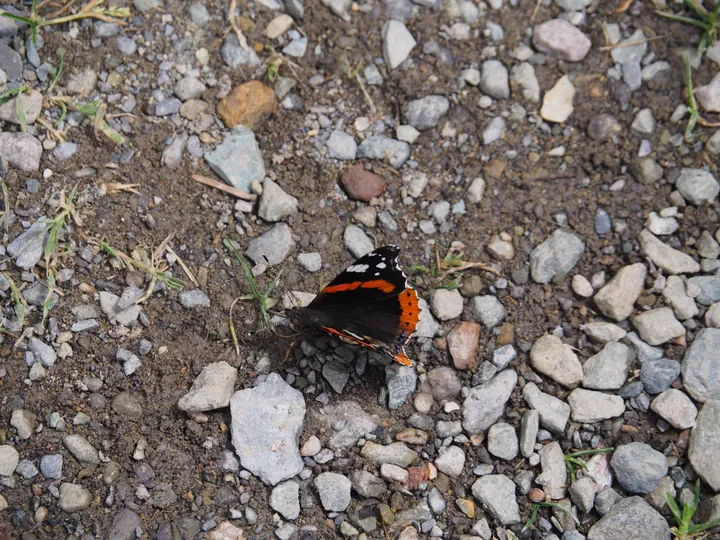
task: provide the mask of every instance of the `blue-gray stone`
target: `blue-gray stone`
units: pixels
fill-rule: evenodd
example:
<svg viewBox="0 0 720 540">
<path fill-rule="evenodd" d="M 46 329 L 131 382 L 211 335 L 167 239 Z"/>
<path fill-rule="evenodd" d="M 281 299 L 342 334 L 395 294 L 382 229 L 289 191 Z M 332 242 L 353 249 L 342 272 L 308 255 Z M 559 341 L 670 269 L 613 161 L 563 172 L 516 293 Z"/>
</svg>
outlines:
<svg viewBox="0 0 720 540">
<path fill-rule="evenodd" d="M 395 140 L 383 135 L 376 135 L 367 138 L 360 143 L 357 157 L 387 161 L 393 168 L 398 169 L 406 162 L 410 155 L 410 145 L 406 142 Z"/>
<path fill-rule="evenodd" d="M 611 231 L 612 225 L 611 220 L 609 215 L 607 211 L 602 208 L 597 208 L 595 216 L 595 230 L 598 235 L 606 234 Z"/>
<path fill-rule="evenodd" d="M 44 477 L 48 479 L 55 479 L 60 477 L 62 473 L 63 461 L 62 455 L 58 454 L 50 454 L 41 457 L 40 462 L 40 470 Z"/>
<path fill-rule="evenodd" d="M 411 366 L 403 366 L 397 363 L 393 362 L 393 364 L 386 367 L 386 382 L 388 390 L 388 408 L 393 409 L 400 408 L 415 391 L 418 379 L 416 369 Z"/>
<path fill-rule="evenodd" d="M 683 381 L 685 388 L 692 398 L 701 402 L 707 401 L 711 395 L 720 391 L 720 357 L 717 353 L 720 349 L 720 329 L 712 328 L 706 328 L 699 331 L 691 345 L 686 351 L 682 366 Z"/>
<path fill-rule="evenodd" d="M 230 32 L 227 37 L 221 49 L 221 55 L 226 64 L 232 68 L 244 66 L 255 66 L 261 63 L 259 58 L 252 48 L 249 47 L 247 51 L 242 48 L 235 33 Z"/>
<path fill-rule="evenodd" d="M 641 365 L 640 378 L 643 384 L 645 391 L 650 394 L 659 394 L 669 389 L 673 381 L 679 376 L 681 369 L 680 363 L 675 360 L 663 358 L 656 360 L 648 360 Z"/>
<path fill-rule="evenodd" d="M 265 175 L 265 169 L 263 157 L 253 131 L 244 126 L 236 126 L 214 150 L 205 154 L 205 159 L 210 167 L 228 184 L 243 191 L 249 192 L 251 184 L 255 180 L 261 183 Z"/>
<path fill-rule="evenodd" d="M 19 53 L 0 40 L 0 68 L 6 73 L 8 81 L 13 81 L 20 80 L 22 76 L 23 63 Z"/>
<path fill-rule="evenodd" d="M 65 142 L 57 145 L 53 151 L 53 154 L 56 159 L 61 162 L 66 160 L 73 156 L 78 150 L 78 144 L 71 142 Z"/>
<path fill-rule="evenodd" d="M 154 114 L 159 117 L 171 115 L 179 112 L 182 105 L 182 101 L 177 98 L 170 98 L 161 101 L 156 104 Z"/>
<path fill-rule="evenodd" d="M 699 303 L 703 305 L 710 305 L 720 300 L 720 276 L 697 276 L 688 279 L 688 286 L 696 285 L 700 290 L 700 294 L 694 299 Z"/>
<path fill-rule="evenodd" d="M 41 60 L 37 50 L 38 48 L 33 41 L 30 35 L 26 39 L 26 57 L 28 61 L 33 67 L 38 68 L 41 64 Z M 38 40 L 38 45 L 40 44 Z"/>
<path fill-rule="evenodd" d="M 7 250 L 8 254 L 15 259 L 16 265 L 23 270 L 28 270 L 34 266 L 42 257 L 49 233 L 49 228 L 45 221 L 43 216 L 26 231 L 16 238 L 8 245 Z"/>
</svg>

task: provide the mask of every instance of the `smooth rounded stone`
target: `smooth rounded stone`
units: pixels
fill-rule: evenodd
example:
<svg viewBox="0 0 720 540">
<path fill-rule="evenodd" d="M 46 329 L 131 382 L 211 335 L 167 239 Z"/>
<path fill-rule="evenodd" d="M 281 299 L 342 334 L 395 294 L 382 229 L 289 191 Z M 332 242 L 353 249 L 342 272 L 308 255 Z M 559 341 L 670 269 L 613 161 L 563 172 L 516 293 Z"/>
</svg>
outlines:
<svg viewBox="0 0 720 540">
<path fill-rule="evenodd" d="M 512 67 L 510 79 L 514 85 L 519 86 L 521 91 L 522 97 L 526 100 L 532 103 L 539 103 L 540 99 L 540 86 L 536 76 L 534 67 L 529 62 L 522 62 Z"/>
<path fill-rule="evenodd" d="M 720 328 L 720 302 L 716 302 L 710 306 L 707 310 L 705 314 L 704 320 L 707 327 L 716 328 Z"/>
<path fill-rule="evenodd" d="M 447 336 L 448 349 L 453 360 L 453 364 L 456 369 L 462 370 L 466 370 L 470 369 L 476 365 L 476 356 L 478 347 L 478 343 L 481 333 L 481 328 L 479 324 L 465 321 L 457 324 Z M 461 305 L 463 300 L 460 300 Z M 438 316 L 443 321 L 442 317 Z"/>
<path fill-rule="evenodd" d="M 588 136 L 597 142 L 604 142 L 610 139 L 612 136 L 619 135 L 623 132 L 623 126 L 615 117 L 609 114 L 604 113 L 594 116 L 589 122 L 587 130 Z"/>
<path fill-rule="evenodd" d="M 495 258 L 499 260 L 504 260 L 508 261 L 513 259 L 515 256 L 515 250 L 511 241 L 504 240 L 497 235 L 492 236 L 486 248 L 489 253 Z"/>
<path fill-rule="evenodd" d="M 702 205 L 714 201 L 720 191 L 720 185 L 711 173 L 702 169 L 682 168 L 679 176 L 676 181 L 676 188 L 686 200 L 695 205 Z"/>
<path fill-rule="evenodd" d="M 15 428 L 17 434 L 20 439 L 25 440 L 29 439 L 33 433 L 37 419 L 36 415 L 29 411 L 21 409 L 16 409 L 11 413 L 10 425 Z"/>
<path fill-rule="evenodd" d="M 508 369 L 499 373 L 484 385 L 472 388 L 468 393 L 462 407 L 463 427 L 467 433 L 471 435 L 483 432 L 495 423 L 503 414 L 505 404 L 509 399 L 517 383 L 518 377 L 514 370 Z"/>
<path fill-rule="evenodd" d="M 596 484 L 593 479 L 589 477 L 584 477 L 577 480 L 569 487 L 568 491 L 572 501 L 582 513 L 588 513 L 594 508 Z"/>
<path fill-rule="evenodd" d="M 657 394 L 665 391 L 670 388 L 671 384 L 680 374 L 681 368 L 680 363 L 675 360 L 662 358 L 655 360 L 648 360 L 642 364 L 640 372 L 640 378 L 643 384 L 645 391 L 650 394 Z"/>
<path fill-rule="evenodd" d="M 387 188 L 387 182 L 381 177 L 369 171 L 365 170 L 362 164 L 352 166 L 344 172 L 341 177 L 341 182 L 349 197 L 353 199 L 368 202 L 375 198 L 379 197 L 384 193 Z"/>
<path fill-rule="evenodd" d="M 432 294 L 430 304 L 433 315 L 442 321 L 444 321 L 459 317 L 463 309 L 463 298 L 458 289 L 436 289 Z"/>
<path fill-rule="evenodd" d="M 122 508 L 116 515 L 114 519 L 110 530 L 106 535 L 107 540 L 131 540 L 136 538 L 136 530 L 141 529 L 142 525 L 141 520 L 138 514 L 129 508 Z"/>
<path fill-rule="evenodd" d="M 258 237 L 251 240 L 245 253 L 245 255 L 257 264 L 280 265 L 285 259 L 295 247 L 295 243 L 292 237 L 292 231 L 286 223 L 277 223 L 270 229 Z"/>
<path fill-rule="evenodd" d="M 272 509 L 282 515 L 285 519 L 294 520 L 298 518 L 300 514 L 300 509 L 299 486 L 295 481 L 290 480 L 279 484 L 272 490 L 269 499 L 269 504 Z"/>
<path fill-rule="evenodd" d="M 709 84 L 698 87 L 695 90 L 695 96 L 702 109 L 709 112 L 720 112 L 720 77 L 716 74 Z"/>
<path fill-rule="evenodd" d="M 681 278 L 674 275 L 667 277 L 666 285 L 662 292 L 663 297 L 672 308 L 676 317 L 680 320 L 686 320 L 691 319 L 696 316 L 699 312 L 694 299 L 687 295 L 685 284 Z"/>
<path fill-rule="evenodd" d="M 572 415 L 572 419 L 577 422 L 586 423 L 592 423 L 617 417 L 621 415 L 625 412 L 625 406 L 624 401 L 621 397 L 600 392 L 582 389 L 574 389 L 569 395 L 567 399 L 571 409 Z"/>
<path fill-rule="evenodd" d="M 439 471 L 451 477 L 457 477 L 461 475 L 465 464 L 465 454 L 463 450 L 457 446 L 452 445 L 440 450 L 439 456 L 435 459 L 434 464 Z"/>
<path fill-rule="evenodd" d="M 298 444 L 305 414 L 305 404 L 302 394 L 290 386 L 276 373 L 270 373 L 263 382 L 254 388 L 237 391 L 230 399 L 232 442 L 243 467 L 267 484 L 273 485 L 299 474 L 303 467 L 303 462 L 298 450 Z M 258 425 L 264 426 L 262 430 L 257 429 Z"/>
<path fill-rule="evenodd" d="M 662 179 L 665 173 L 664 168 L 653 159 L 649 157 L 641 157 L 631 165 L 631 172 L 637 181 L 642 184 L 649 185 L 657 182 Z M 667 221 L 663 224 L 654 225 L 653 227 L 662 226 L 664 230 L 669 229 L 672 222 Z M 650 230 L 655 234 L 672 234 L 670 233 L 657 233 L 651 229 Z M 651 223 L 649 219 L 647 223 Z"/>
<path fill-rule="evenodd" d="M 705 402 L 699 412 L 695 426 L 691 434 L 688 455 L 694 470 L 715 492 L 720 491 L 720 460 L 718 460 L 718 448 L 720 448 L 720 398 L 714 396 Z"/>
<path fill-rule="evenodd" d="M 534 446 L 536 441 L 539 428 L 539 420 L 540 416 L 538 411 L 534 409 L 528 409 L 523 415 L 520 426 L 520 440 L 519 449 L 523 457 L 528 458 L 534 451 Z"/>
<path fill-rule="evenodd" d="M 720 130 L 718 130 L 707 140 L 705 148 L 709 152 L 716 155 L 720 153 Z"/>
<path fill-rule="evenodd" d="M 609 318 L 618 321 L 624 320 L 632 314 L 634 304 L 643 290 L 647 269 L 641 262 L 623 267 L 595 296 L 594 300 L 600 311 Z"/>
<path fill-rule="evenodd" d="M 179 301 L 184 308 L 189 309 L 194 309 L 200 307 L 210 307 L 210 300 L 207 294 L 203 291 L 199 289 L 193 289 L 191 290 L 182 290 L 178 296 Z"/>
<path fill-rule="evenodd" d="M 610 342 L 597 354 L 589 358 L 583 365 L 584 376 L 583 381 L 583 387 L 596 390 L 615 390 L 621 388 L 627 379 L 630 367 L 633 359 L 629 347 L 624 344 L 616 342 Z"/>
<path fill-rule="evenodd" d="M 261 196 L 258 211 L 258 215 L 267 222 L 277 222 L 291 215 L 296 213 L 299 202 L 297 198 L 288 194 L 277 184 L 267 177 L 263 183 L 263 192 Z"/>
<path fill-rule="evenodd" d="M 63 457 L 59 454 L 50 454 L 41 457 L 39 465 L 40 467 L 40 471 L 45 478 L 52 479 L 60 478 L 63 466 Z M 0 477 L 2 474 L 0 471 Z"/>
<path fill-rule="evenodd" d="M 645 228 L 638 236 L 642 253 L 648 257 L 658 266 L 670 274 L 676 274 L 695 273 L 700 270 L 700 265 L 691 257 L 682 252 L 671 247 L 661 241 Z"/>
<path fill-rule="evenodd" d="M 504 319 L 507 313 L 506 309 L 497 297 L 490 295 L 478 296 L 473 298 L 471 303 L 472 313 L 475 319 L 481 323 L 488 329 L 493 328 L 501 323 Z"/>
<path fill-rule="evenodd" d="M 407 123 L 418 130 L 423 131 L 436 127 L 439 121 L 449 110 L 450 103 L 447 97 L 439 95 L 429 95 L 422 98 L 410 101 L 405 105 L 404 114 Z"/>
<path fill-rule="evenodd" d="M 462 390 L 462 384 L 456 372 L 451 367 L 439 367 L 430 371 L 427 376 L 427 381 L 431 390 L 432 397 L 439 402 L 441 402 L 458 397 Z"/>
<path fill-rule="evenodd" d="M 574 268 L 585 249 L 585 243 L 574 234 L 558 229 L 543 242 L 536 247 L 530 254 L 530 269 L 533 280 L 538 283 L 549 283 L 556 275 L 566 275 Z"/>
<path fill-rule="evenodd" d="M 515 458 L 519 451 L 518 439 L 515 430 L 511 425 L 504 423 L 497 423 L 490 427 L 487 434 L 487 447 L 489 453 L 501 459 L 509 461 Z"/>
<path fill-rule="evenodd" d="M 61 509 L 68 513 L 74 513 L 89 507 L 92 501 L 92 494 L 84 487 L 78 484 L 66 483 L 61 483 L 59 491 L 60 493 L 58 503 Z"/>
<path fill-rule="evenodd" d="M 400 169 L 410 156 L 410 145 L 406 142 L 392 139 L 384 135 L 376 135 L 365 138 L 359 145 L 357 157 L 378 160 L 383 160 L 396 169 Z"/>
<path fill-rule="evenodd" d="M 154 115 L 158 117 L 163 117 L 173 115 L 179 112 L 182 105 L 182 101 L 176 98 L 169 98 L 158 102 L 155 104 Z"/>
<path fill-rule="evenodd" d="M 440 515 L 445 512 L 447 505 L 440 490 L 437 487 L 433 487 L 428 495 L 428 504 L 435 515 Z"/>
<path fill-rule="evenodd" d="M 655 235 L 669 235 L 674 233 L 679 229 L 679 225 L 676 219 L 672 217 L 662 218 L 656 212 L 651 212 L 645 224 L 646 228 Z"/>
<path fill-rule="evenodd" d="M 689 429 L 695 425 L 698 412 L 696 407 L 687 395 L 678 389 L 671 388 L 658 395 L 653 401 L 651 405 L 651 409 L 674 427 L 678 429 Z"/>
<path fill-rule="evenodd" d="M 671 308 L 667 307 L 661 307 L 644 312 L 632 319 L 632 322 L 642 339 L 649 344 L 654 346 L 663 344 L 675 338 L 680 337 L 685 335 L 685 328 L 675 317 Z"/>
<path fill-rule="evenodd" d="M 540 420 L 540 424 L 545 428 L 555 433 L 559 434 L 563 433 L 571 412 L 568 404 L 552 395 L 541 392 L 535 383 L 528 382 L 523 389 L 523 397 L 530 407 L 538 412 Z"/>
<path fill-rule="evenodd" d="M 477 204 L 481 202 L 483 198 L 486 187 L 486 181 L 482 178 L 478 177 L 473 180 L 468 188 L 466 193 L 465 198 L 469 204 Z"/>
<path fill-rule="evenodd" d="M 0 477 L 8 477 L 12 475 L 16 469 L 19 463 L 19 454 L 14 447 L 7 445 L 0 445 Z"/>
<path fill-rule="evenodd" d="M 228 406 L 237 378 L 237 370 L 226 362 L 222 361 L 206 366 L 195 380 L 188 393 L 181 397 L 177 404 L 179 409 L 188 412 L 203 412 Z"/>
<path fill-rule="evenodd" d="M 581 329 L 593 342 L 606 344 L 607 343 L 617 342 L 624 338 L 628 333 L 622 328 L 612 323 L 604 322 L 592 322 L 581 326 Z"/>
<path fill-rule="evenodd" d="M 210 19 L 210 15 L 205 5 L 199 2 L 196 2 L 191 4 L 188 8 L 188 12 L 193 23 L 194 24 L 199 27 L 204 27 L 208 24 Z"/>
<path fill-rule="evenodd" d="M 707 230 L 704 230 L 697 242 L 696 247 L 698 254 L 702 257 L 710 259 L 716 259 L 720 254 L 720 245 Z"/>
<path fill-rule="evenodd" d="M 496 116 L 489 121 L 482 133 L 483 144 L 488 145 L 502 138 L 502 137 L 505 132 L 507 123 L 505 119 L 500 116 Z"/>
<path fill-rule="evenodd" d="M 587 56 L 592 44 L 589 38 L 580 30 L 564 19 L 553 19 L 544 23 L 535 26 L 533 30 L 533 44 L 537 50 L 560 60 L 571 62 L 580 62 Z"/>
<path fill-rule="evenodd" d="M 322 266 L 322 257 L 320 253 L 315 252 L 311 253 L 303 253 L 298 255 L 297 260 L 300 265 L 306 270 L 310 272 L 317 272 L 321 270 Z"/>
<path fill-rule="evenodd" d="M 413 48 L 418 44 L 403 22 L 393 19 L 386 22 L 382 29 L 383 45 L 383 53 L 385 62 L 389 65 L 390 69 L 394 69 L 401 65 L 409 56 Z"/>
<path fill-rule="evenodd" d="M 414 366 L 403 366 L 393 361 L 393 364 L 385 368 L 386 379 L 386 383 L 388 391 L 388 407 L 391 409 L 398 409 L 412 396 L 416 389 L 418 377 Z"/>
<path fill-rule="evenodd" d="M 508 71 L 502 62 L 493 59 L 485 61 L 482 65 L 481 70 L 481 75 L 480 88 L 483 93 L 495 99 L 506 99 L 510 97 L 510 88 L 509 84 Z"/>
<path fill-rule="evenodd" d="M 512 525 L 521 521 L 519 509 L 515 493 L 515 483 L 504 475 L 485 475 L 477 480 L 472 486 L 472 494 L 478 500 L 485 510 L 491 514 L 494 518 L 504 525 Z"/>
<path fill-rule="evenodd" d="M 620 500 L 612 505 L 601 519 L 589 530 L 587 540 L 671 540 L 671 534 L 667 521 L 641 497 L 635 496 Z"/>
<path fill-rule="evenodd" d="M 543 119 L 549 122 L 558 123 L 563 123 L 568 119 L 574 110 L 573 102 L 575 93 L 575 88 L 567 75 L 559 79 L 553 87 L 545 94 L 540 112 Z M 560 228 L 557 232 L 564 232 Z"/>
<path fill-rule="evenodd" d="M 346 510 L 351 501 L 351 481 L 343 475 L 330 472 L 323 472 L 313 482 L 319 496 L 324 509 L 330 512 L 342 512 Z"/>
<path fill-rule="evenodd" d="M 602 208 L 597 207 L 596 211 L 594 225 L 596 234 L 601 235 L 606 234 L 611 231 L 612 227 L 611 219 L 607 211 Z"/>
<path fill-rule="evenodd" d="M 386 494 L 387 490 L 386 483 L 380 478 L 364 470 L 353 470 L 350 474 L 352 489 L 362 497 L 371 498 L 380 498 Z"/>
<path fill-rule="evenodd" d="M 353 136 L 345 132 L 337 130 L 334 130 L 326 142 L 329 157 L 334 159 L 343 160 L 354 160 L 357 153 L 357 144 Z"/>
<path fill-rule="evenodd" d="M 697 276 L 687 280 L 687 288 L 693 287 L 696 291 L 699 290 L 698 294 L 694 296 L 696 302 L 702 305 L 710 305 L 720 300 L 720 276 Z"/>
<path fill-rule="evenodd" d="M 638 442 L 634 442 L 617 447 L 613 453 L 611 460 L 611 465 L 619 482 L 625 490 L 631 493 L 642 494 L 650 493 L 667 473 L 668 465 L 665 456 L 647 444 Z"/>
<path fill-rule="evenodd" d="M 372 461 L 374 463 L 379 466 L 385 463 L 393 464 L 402 467 L 407 467 L 418 458 L 418 453 L 411 449 L 404 443 L 398 442 L 387 445 L 381 445 L 368 440 L 363 446 L 360 453 L 361 456 Z"/>
<path fill-rule="evenodd" d="M 221 144 L 217 145 L 213 151 L 205 153 L 205 160 L 213 171 L 225 182 L 235 188 L 249 193 L 253 181 L 262 182 L 265 176 L 265 168 L 262 154 L 254 133 L 247 127 L 238 124 L 225 137 Z"/>
<path fill-rule="evenodd" d="M 79 434 L 71 434 L 63 436 L 63 444 L 81 464 L 89 464 L 96 465 L 100 463 L 100 460 L 98 452 L 92 444 L 83 436 Z"/>
<path fill-rule="evenodd" d="M 115 412 L 122 417 L 125 417 L 135 419 L 142 417 L 143 412 L 142 405 L 136 396 L 126 391 L 118 394 L 112 401 L 112 407 Z"/>
<path fill-rule="evenodd" d="M 545 334 L 536 341 L 530 352 L 530 359 L 533 368 L 558 383 L 568 388 L 575 388 L 583 379 L 583 368 L 572 348 L 565 344 L 556 336 L 549 334 Z"/>
<path fill-rule="evenodd" d="M 585 298 L 589 298 L 594 294 L 594 290 L 590 282 L 583 276 L 577 273 L 573 278 L 571 284 L 573 291 L 579 296 Z"/>
<path fill-rule="evenodd" d="M 179 80 L 174 87 L 174 93 L 180 100 L 185 101 L 192 99 L 198 99 L 206 91 L 207 87 L 200 80 L 195 77 L 187 76 Z"/>
<path fill-rule="evenodd" d="M 720 348 L 720 329 L 712 328 L 706 328 L 699 331 L 695 338 L 686 351 L 682 363 L 682 371 L 684 388 L 692 398 L 699 402 L 705 402 L 715 393 L 720 392 L 720 356 L 718 352 Z"/>
</svg>

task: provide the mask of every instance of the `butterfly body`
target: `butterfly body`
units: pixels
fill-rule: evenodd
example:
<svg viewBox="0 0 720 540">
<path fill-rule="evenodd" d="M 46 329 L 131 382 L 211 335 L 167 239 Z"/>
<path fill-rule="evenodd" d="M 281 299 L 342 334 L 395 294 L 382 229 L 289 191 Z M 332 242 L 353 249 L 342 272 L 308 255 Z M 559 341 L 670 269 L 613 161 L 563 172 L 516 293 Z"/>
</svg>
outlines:
<svg viewBox="0 0 720 540">
<path fill-rule="evenodd" d="M 413 365 L 404 351 L 404 346 L 415 331 L 419 318 L 419 308 L 417 292 L 407 285 L 406 277 L 398 265 L 399 248 L 395 246 L 383 246 L 357 260 L 324 288 L 308 306 L 292 309 L 288 315 L 294 327 L 299 330 L 321 330 L 344 341 L 386 354 L 403 365 Z"/>
</svg>

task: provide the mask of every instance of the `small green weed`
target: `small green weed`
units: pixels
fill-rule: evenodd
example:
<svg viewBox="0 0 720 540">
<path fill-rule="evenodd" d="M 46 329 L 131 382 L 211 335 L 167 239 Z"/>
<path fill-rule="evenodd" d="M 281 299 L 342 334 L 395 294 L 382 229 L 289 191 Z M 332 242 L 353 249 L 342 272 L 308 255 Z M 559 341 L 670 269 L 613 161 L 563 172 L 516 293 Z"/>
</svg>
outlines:
<svg viewBox="0 0 720 540">
<path fill-rule="evenodd" d="M 699 113 L 697 107 L 697 103 L 695 99 L 692 78 L 692 69 L 689 58 L 686 54 L 683 58 L 685 66 L 685 78 L 687 93 L 688 104 L 687 107 L 690 117 L 686 126 L 684 137 L 687 142 L 690 142 L 694 136 L 692 133 L 699 119 Z"/>
<path fill-rule="evenodd" d="M 701 5 L 699 1 L 695 0 L 684 0 L 685 6 L 696 15 L 696 18 L 686 17 L 673 14 L 661 11 L 656 11 L 657 14 L 667 19 L 695 26 L 703 31 L 698 47 L 698 51 L 702 54 L 709 46 L 713 46 L 717 40 L 718 28 L 718 15 L 720 11 L 720 3 L 716 4 L 712 11 L 709 11 Z"/>
<path fill-rule="evenodd" d="M 11 296 L 11 300 L 13 301 L 15 313 L 18 321 L 18 325 L 21 329 L 24 323 L 25 315 L 27 306 L 26 302 L 21 293 L 20 290 L 12 279 L 7 273 L 3 273 L 10 286 Z"/>
<path fill-rule="evenodd" d="M 588 470 L 585 461 L 578 458 L 585 456 L 611 452 L 615 449 L 609 446 L 608 448 L 585 450 L 567 454 L 564 456 L 567 469 L 571 479 L 570 486 L 576 481 L 575 467 L 579 467 Z"/>
<path fill-rule="evenodd" d="M 569 510 L 564 506 L 560 504 L 551 502 L 543 502 L 539 503 L 533 503 L 533 510 L 530 517 L 528 521 L 524 526 L 521 532 L 524 532 L 530 528 L 534 523 L 537 520 L 539 509 L 545 507 L 556 508 L 564 512 L 570 516 L 577 525 L 580 525 L 580 523 L 576 516 Z"/>
<path fill-rule="evenodd" d="M 264 79 L 266 83 L 272 83 L 276 81 L 279 77 L 279 72 L 280 62 L 271 61 L 268 66 L 265 75 Z"/>
<path fill-rule="evenodd" d="M 695 484 L 694 498 L 691 502 L 684 505 L 681 512 L 676 502 L 669 492 L 665 494 L 666 501 L 672 513 L 676 523 L 675 527 L 671 528 L 671 533 L 679 540 L 689 540 L 703 536 L 705 532 L 712 528 L 720 526 L 720 518 L 699 524 L 692 524 L 692 518 L 697 510 L 700 500 L 700 482 L 698 479 Z"/>
</svg>

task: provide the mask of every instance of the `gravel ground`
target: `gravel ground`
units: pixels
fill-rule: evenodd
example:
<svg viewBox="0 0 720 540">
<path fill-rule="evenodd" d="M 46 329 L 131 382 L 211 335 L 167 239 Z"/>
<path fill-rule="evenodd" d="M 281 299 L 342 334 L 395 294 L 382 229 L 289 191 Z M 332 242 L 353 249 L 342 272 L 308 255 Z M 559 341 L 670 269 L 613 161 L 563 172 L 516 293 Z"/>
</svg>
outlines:
<svg viewBox="0 0 720 540">
<path fill-rule="evenodd" d="M 670 540 L 674 523 L 664 494 L 689 504 L 697 482 L 701 499 L 695 523 L 720 518 L 720 229 L 718 212 L 720 133 L 711 126 L 720 111 L 720 43 L 699 54 L 700 30 L 656 16 L 655 8 L 681 13 L 679 3 L 649 2 L 460 0 L 263 0 L 240 2 L 234 15 L 221 0 L 118 0 L 112 15 L 42 26 L 35 43 L 25 22 L 0 17 L 0 174 L 3 178 L 0 364 L 0 539 L 232 539 L 419 538 L 599 540 Z M 413 368 L 325 337 L 290 337 L 281 310 L 311 296 L 356 258 L 389 242 L 402 248 L 401 261 L 422 299 L 421 321 L 408 351 Z M 269 330 L 257 303 L 239 300 L 251 287 L 231 247 L 245 254 L 262 291 L 282 270 Z M 689 138 L 684 56 L 688 58 L 701 120 Z M 85 3 L 56 0 L 40 8 L 45 19 L 78 15 Z M 27 18 L 28 6 L 0 6 Z"/>
</svg>

